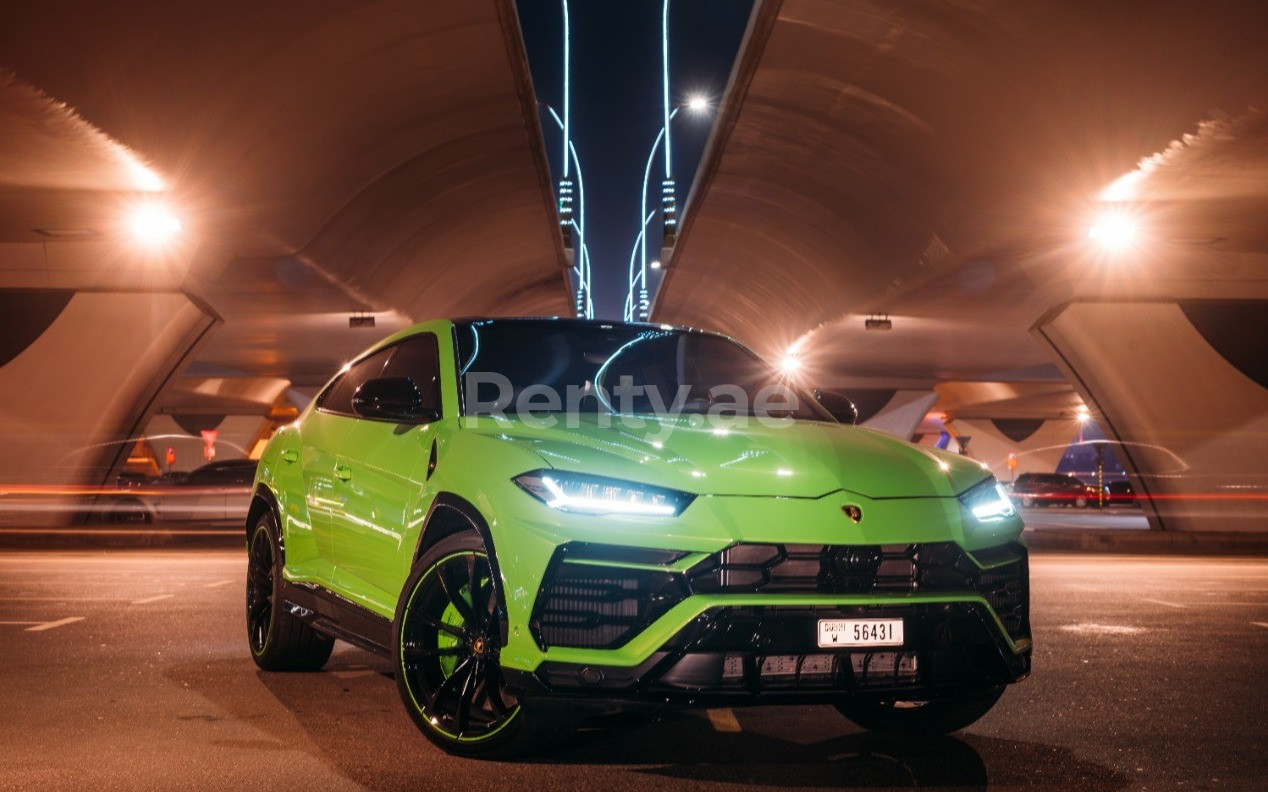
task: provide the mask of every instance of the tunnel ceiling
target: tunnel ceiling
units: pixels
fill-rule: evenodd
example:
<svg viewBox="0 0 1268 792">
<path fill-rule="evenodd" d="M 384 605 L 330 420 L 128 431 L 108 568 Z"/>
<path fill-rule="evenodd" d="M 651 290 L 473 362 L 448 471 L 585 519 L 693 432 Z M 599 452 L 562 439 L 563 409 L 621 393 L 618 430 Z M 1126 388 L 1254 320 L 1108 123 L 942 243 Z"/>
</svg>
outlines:
<svg viewBox="0 0 1268 792">
<path fill-rule="evenodd" d="M 329 374 L 333 348 L 342 358 L 383 334 L 348 334 L 347 314 L 355 310 L 381 312 L 380 327 L 453 314 L 564 314 L 570 310 L 565 261 L 525 55 L 512 0 L 453 3 L 386 2 L 176 3 L 142 0 L 99 3 L 54 1 L 0 5 L 0 243 L 59 243 L 61 257 L 76 255 L 62 237 L 43 237 L 37 229 L 86 230 L 108 238 L 122 203 L 156 187 L 147 183 L 146 166 L 164 182 L 162 190 L 197 244 L 180 287 L 205 300 L 226 321 L 204 357 L 210 365 L 257 374 L 289 376 L 295 368 Z M 152 286 L 138 270 L 136 288 Z"/>
<path fill-rule="evenodd" d="M 654 310 L 656 320 L 720 329 L 772 355 L 799 341 L 805 360 L 825 384 L 923 379 L 1045 380 L 1061 376 L 1026 330 L 1051 306 L 1079 296 L 1181 297 L 1262 290 L 1268 239 L 1261 220 L 1268 208 L 1268 49 L 1261 45 L 1266 13 L 1256 2 L 1130 3 L 986 0 L 900 3 L 761 0 L 757 5 L 684 214 L 683 227 Z M 1102 197 L 1128 201 L 1152 223 L 1151 246 L 1125 267 L 1090 250 L 1085 233 Z M 889 313 L 894 330 L 865 332 L 863 320 L 873 313 Z"/>
</svg>

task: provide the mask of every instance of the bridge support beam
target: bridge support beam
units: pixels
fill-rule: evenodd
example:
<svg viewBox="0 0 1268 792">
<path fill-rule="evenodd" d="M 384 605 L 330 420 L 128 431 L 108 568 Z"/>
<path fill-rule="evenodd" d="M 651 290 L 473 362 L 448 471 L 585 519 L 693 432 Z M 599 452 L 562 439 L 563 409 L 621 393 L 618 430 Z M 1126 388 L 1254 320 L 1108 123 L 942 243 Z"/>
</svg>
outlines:
<svg viewBox="0 0 1268 792">
<path fill-rule="evenodd" d="M 1149 497 L 1143 506 L 1153 528 L 1177 531 L 1268 530 L 1268 413 L 1268 363 L 1262 351 L 1268 328 L 1268 303 L 1260 301 L 1207 301 L 1075 301 L 1053 310 L 1035 325 L 1032 333 L 1048 347 L 1111 440 L 1119 443 L 1119 456 L 1129 470 L 1137 493 Z"/>
<path fill-rule="evenodd" d="M 161 395 L 219 319 L 181 292 L 82 291 L 37 289 L 0 289 L 0 327 L 8 344 L 0 358 L 0 393 L 5 394 L 0 412 L 0 484 L 32 486 L 51 493 L 77 486 L 109 484 L 122 466 L 133 443 L 127 441 L 143 430 Z M 83 505 L 82 499 L 56 502 L 37 497 L 37 502 L 16 505 L 29 522 L 32 508 L 44 524 L 63 522 Z"/>
</svg>

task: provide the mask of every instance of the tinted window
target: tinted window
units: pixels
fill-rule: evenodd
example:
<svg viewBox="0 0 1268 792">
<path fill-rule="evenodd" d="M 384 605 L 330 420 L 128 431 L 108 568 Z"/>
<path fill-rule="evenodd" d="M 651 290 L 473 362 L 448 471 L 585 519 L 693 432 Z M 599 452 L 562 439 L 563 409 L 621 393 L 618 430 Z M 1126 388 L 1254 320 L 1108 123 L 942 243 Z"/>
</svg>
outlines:
<svg viewBox="0 0 1268 792">
<path fill-rule="evenodd" d="M 408 377 L 415 383 L 421 395 L 423 408 L 440 410 L 439 351 L 436 337 L 429 333 L 412 337 L 394 347 L 394 352 L 382 374 L 386 377 Z"/>
<path fill-rule="evenodd" d="M 387 361 L 396 348 L 390 347 L 374 354 L 356 363 L 322 394 L 317 403 L 318 409 L 349 415 L 354 415 L 351 402 L 356 390 L 367 380 L 381 376 Z"/>
<path fill-rule="evenodd" d="M 786 387 L 780 374 L 739 344 L 722 337 L 672 328 L 559 320 L 484 320 L 454 327 L 465 415 L 496 411 L 515 412 L 526 389 L 553 391 L 561 406 L 569 403 L 569 393 L 587 395 L 579 406 L 642 413 L 658 412 L 656 405 L 678 405 L 681 412 L 707 413 L 716 395 L 710 392 L 723 385 L 732 396 L 724 401 L 734 402 L 740 394 L 753 406 L 759 393 L 769 387 Z M 792 418 L 833 421 L 810 396 L 792 391 L 797 407 L 781 411 Z M 640 394 L 623 403 L 616 390 L 625 381 Z"/>
</svg>

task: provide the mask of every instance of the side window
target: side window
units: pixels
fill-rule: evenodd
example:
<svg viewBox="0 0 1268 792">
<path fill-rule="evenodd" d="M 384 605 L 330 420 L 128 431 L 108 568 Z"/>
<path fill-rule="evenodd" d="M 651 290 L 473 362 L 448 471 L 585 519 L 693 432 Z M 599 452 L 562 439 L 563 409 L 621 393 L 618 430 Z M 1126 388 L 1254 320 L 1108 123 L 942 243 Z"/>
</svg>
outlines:
<svg viewBox="0 0 1268 792">
<path fill-rule="evenodd" d="M 439 349 L 436 335 L 429 333 L 425 333 L 410 338 L 395 346 L 395 351 L 382 375 L 386 377 L 408 377 L 413 380 L 422 396 L 423 407 L 437 410 L 441 410 Z"/>
<path fill-rule="evenodd" d="M 380 351 L 356 363 L 320 397 L 317 405 L 318 409 L 348 415 L 354 415 L 351 402 L 356 390 L 367 380 L 382 376 L 385 365 L 397 347 L 391 347 Z"/>
</svg>

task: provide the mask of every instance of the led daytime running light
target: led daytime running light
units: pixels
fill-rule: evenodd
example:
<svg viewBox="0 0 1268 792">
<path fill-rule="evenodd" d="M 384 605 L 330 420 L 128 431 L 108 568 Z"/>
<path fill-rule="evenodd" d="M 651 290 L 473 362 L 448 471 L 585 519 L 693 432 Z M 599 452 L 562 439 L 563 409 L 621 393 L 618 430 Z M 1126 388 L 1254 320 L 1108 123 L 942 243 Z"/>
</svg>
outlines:
<svg viewBox="0 0 1268 792">
<path fill-rule="evenodd" d="M 549 507 L 562 511 L 599 515 L 676 516 L 690 503 L 693 495 L 668 489 L 602 477 L 554 471 L 533 471 L 514 478 L 515 483 Z"/>
<path fill-rule="evenodd" d="M 976 520 L 982 523 L 994 523 L 1013 517 L 1016 513 L 1016 508 L 1001 484 L 991 478 L 976 485 L 958 497 Z"/>
</svg>

